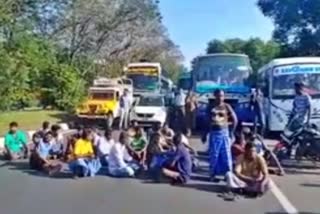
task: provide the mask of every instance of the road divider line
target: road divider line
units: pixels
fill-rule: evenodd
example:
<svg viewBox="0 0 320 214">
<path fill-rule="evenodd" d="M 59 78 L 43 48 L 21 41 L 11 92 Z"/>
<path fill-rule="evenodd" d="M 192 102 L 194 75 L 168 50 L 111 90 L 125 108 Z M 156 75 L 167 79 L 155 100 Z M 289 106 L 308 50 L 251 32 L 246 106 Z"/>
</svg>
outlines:
<svg viewBox="0 0 320 214">
<path fill-rule="evenodd" d="M 278 200 L 281 205 L 285 211 L 289 214 L 297 214 L 299 213 L 297 209 L 294 206 L 284 194 L 280 189 L 274 182 L 274 181 L 270 179 L 271 191 Z"/>
</svg>

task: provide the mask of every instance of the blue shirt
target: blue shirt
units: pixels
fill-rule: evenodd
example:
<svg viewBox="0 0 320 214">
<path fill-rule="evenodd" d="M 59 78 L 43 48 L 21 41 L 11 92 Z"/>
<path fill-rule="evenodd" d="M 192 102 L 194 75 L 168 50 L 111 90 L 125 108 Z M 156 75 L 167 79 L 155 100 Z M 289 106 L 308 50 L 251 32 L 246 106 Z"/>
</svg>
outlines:
<svg viewBox="0 0 320 214">
<path fill-rule="evenodd" d="M 38 145 L 37 150 L 37 151 L 40 156 L 45 159 L 48 157 L 52 148 L 52 144 L 48 142 L 49 143 L 45 143 L 42 139 Z"/>
<path fill-rule="evenodd" d="M 311 98 L 309 95 L 305 94 L 301 95 L 297 95 L 294 99 L 293 104 L 293 114 L 299 121 L 304 122 L 305 118 L 307 115 L 309 108 L 310 110 L 311 104 Z"/>
<path fill-rule="evenodd" d="M 192 172 L 192 163 L 191 156 L 187 148 L 182 144 L 180 144 L 177 148 L 173 159 L 176 163 L 177 168 L 182 177 L 187 181 L 190 177 Z"/>
</svg>

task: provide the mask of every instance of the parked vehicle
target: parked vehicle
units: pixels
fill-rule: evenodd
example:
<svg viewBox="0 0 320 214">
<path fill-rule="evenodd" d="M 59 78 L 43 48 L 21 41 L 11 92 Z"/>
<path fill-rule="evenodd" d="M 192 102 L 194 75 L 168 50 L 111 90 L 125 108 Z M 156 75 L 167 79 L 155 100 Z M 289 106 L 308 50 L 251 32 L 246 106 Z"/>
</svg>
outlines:
<svg viewBox="0 0 320 214">
<path fill-rule="evenodd" d="M 281 139 L 279 143 L 275 146 L 274 152 L 280 160 L 293 158 L 298 161 L 304 159 L 315 161 L 320 161 L 320 132 L 318 128 L 315 124 L 296 124 L 295 118 L 290 121 L 281 135 Z"/>
<path fill-rule="evenodd" d="M 144 127 L 150 127 L 154 124 L 156 123 L 160 123 L 162 127 L 166 121 L 167 117 L 167 109 L 165 104 L 165 100 L 163 95 L 155 94 L 144 94 L 137 98 L 130 114 L 130 121 L 137 121 L 138 124 Z"/>
<path fill-rule="evenodd" d="M 266 127 L 267 131 L 276 132 L 282 132 L 288 122 L 287 117 L 292 108 L 292 103 L 295 96 L 294 83 L 302 81 L 305 85 L 305 91 L 312 97 L 311 106 L 312 106 L 311 113 L 311 123 L 314 123 L 320 126 L 320 111 L 318 108 L 320 105 L 320 57 L 299 57 L 297 58 L 289 58 L 275 59 L 270 62 L 261 68 L 258 72 L 259 85 L 263 86 L 264 102 L 264 110 L 266 117 Z"/>
<path fill-rule="evenodd" d="M 81 119 L 90 120 L 96 120 L 100 119 L 105 120 L 109 125 L 112 124 L 112 121 L 120 116 L 120 97 L 123 93 L 126 88 L 129 92 L 132 97 L 133 88 L 132 90 L 132 82 L 133 81 L 121 78 L 115 79 L 99 78 L 94 81 L 93 86 L 89 88 L 88 96 L 86 100 L 82 104 L 77 107 L 76 112 L 77 117 Z"/>
</svg>

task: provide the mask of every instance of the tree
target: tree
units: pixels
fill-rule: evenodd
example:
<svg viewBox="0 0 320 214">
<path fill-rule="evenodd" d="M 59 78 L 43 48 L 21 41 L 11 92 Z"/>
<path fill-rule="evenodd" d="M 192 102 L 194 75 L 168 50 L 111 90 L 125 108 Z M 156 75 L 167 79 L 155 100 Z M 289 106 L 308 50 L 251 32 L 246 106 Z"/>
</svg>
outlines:
<svg viewBox="0 0 320 214">
<path fill-rule="evenodd" d="M 217 40 L 215 39 L 208 43 L 207 52 L 208 54 L 217 53 L 234 53 L 245 54 L 249 56 L 254 71 L 256 71 L 262 66 L 267 63 L 274 58 L 279 56 L 280 50 L 279 45 L 273 41 L 265 42 L 258 38 L 252 38 L 248 40 L 244 40 L 237 38 L 233 39 L 229 39 L 224 41 Z"/>
<path fill-rule="evenodd" d="M 0 97 L 2 101 L 0 105 L 0 110 L 8 110 L 33 105 L 37 102 L 62 109 L 72 110 L 81 100 L 86 88 L 97 74 L 112 76 L 119 76 L 123 67 L 126 63 L 144 58 L 154 61 L 164 62 L 172 77 L 178 72 L 182 57 L 180 50 L 169 37 L 166 29 L 161 22 L 161 16 L 158 5 L 158 1 L 154 0 L 3 0 L 0 5 L 0 87 Z M 97 65 L 97 61 L 104 61 L 106 66 Z"/>
<path fill-rule="evenodd" d="M 272 19 L 275 25 L 273 36 L 276 42 L 280 44 L 282 48 L 282 56 L 303 56 L 307 55 L 316 56 L 320 55 L 320 1 L 316 0 L 259 0 L 257 4 L 264 15 Z"/>
</svg>

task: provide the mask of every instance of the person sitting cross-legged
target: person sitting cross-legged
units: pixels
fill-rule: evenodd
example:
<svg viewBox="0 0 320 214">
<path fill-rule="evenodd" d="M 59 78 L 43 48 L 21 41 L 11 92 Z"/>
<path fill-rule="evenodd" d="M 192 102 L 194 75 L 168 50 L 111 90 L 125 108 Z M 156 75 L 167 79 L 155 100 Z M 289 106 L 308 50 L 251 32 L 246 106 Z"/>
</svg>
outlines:
<svg viewBox="0 0 320 214">
<path fill-rule="evenodd" d="M 33 169 L 46 172 L 49 176 L 51 176 L 61 171 L 62 166 L 59 164 L 55 164 L 50 158 L 50 152 L 52 148 L 51 139 L 52 141 L 53 135 L 52 133 L 53 132 L 49 131 L 44 134 L 44 136 L 36 146 L 31 155 L 29 160 L 30 166 Z"/>
<path fill-rule="evenodd" d="M 131 156 L 143 166 L 145 166 L 146 156 L 147 142 L 146 138 L 143 133 L 142 128 L 138 127 L 135 130 L 135 134 L 132 139 L 127 146 L 128 151 Z"/>
<path fill-rule="evenodd" d="M 5 148 L 4 155 L 5 159 L 10 160 L 8 161 L 24 158 L 26 158 L 28 155 L 27 138 L 24 132 L 18 129 L 18 123 L 14 122 L 11 122 L 9 126 L 9 132 L 5 135 L 4 140 L 4 144 Z"/>
<path fill-rule="evenodd" d="M 61 128 L 59 125 L 55 124 L 56 125 L 52 125 L 51 130 L 53 137 L 51 141 L 52 147 L 50 154 L 53 159 L 59 159 L 63 157 L 64 143 L 64 138 L 61 132 Z"/>
<path fill-rule="evenodd" d="M 116 177 L 134 177 L 137 170 L 140 168 L 139 165 L 134 162 L 132 157 L 128 154 L 126 146 L 129 142 L 129 137 L 127 133 L 125 132 L 121 132 L 119 137 L 119 141 L 114 143 L 112 147 L 111 148 L 108 160 L 108 164 L 109 174 Z"/>
<path fill-rule="evenodd" d="M 94 154 L 93 143 L 93 137 L 91 132 L 87 129 L 85 129 L 82 134 L 81 138 L 76 141 L 74 147 L 74 159 L 69 164 L 70 169 L 73 174 L 75 178 L 80 177 L 86 177 L 88 176 L 93 177 L 97 174 L 101 167 L 101 165 L 100 160 L 96 158 Z"/>
<path fill-rule="evenodd" d="M 100 137 L 97 143 L 97 153 L 102 165 L 105 166 L 109 165 L 108 164 L 108 160 L 111 148 L 113 146 L 114 142 L 113 138 L 112 137 L 112 131 L 111 129 L 107 129 L 105 132 L 103 137 Z"/>
<path fill-rule="evenodd" d="M 235 172 L 228 172 L 226 176 L 227 184 L 228 187 L 231 191 L 243 193 L 248 196 L 254 197 L 263 195 L 270 187 L 270 183 L 267 166 L 266 162 L 262 156 L 257 154 L 255 145 L 251 142 L 246 142 L 244 154 L 239 157 L 236 163 Z"/>
<path fill-rule="evenodd" d="M 173 157 L 173 159 L 169 165 L 162 168 L 162 171 L 163 175 L 171 179 L 171 183 L 174 184 L 183 184 L 187 182 L 190 178 L 192 170 L 192 159 L 190 154 L 187 148 L 182 141 L 182 135 L 175 135 L 173 139 L 173 143 L 175 147 L 175 151 Z"/>
</svg>

